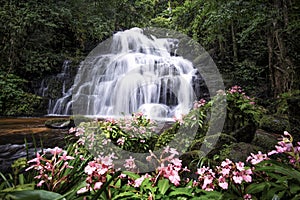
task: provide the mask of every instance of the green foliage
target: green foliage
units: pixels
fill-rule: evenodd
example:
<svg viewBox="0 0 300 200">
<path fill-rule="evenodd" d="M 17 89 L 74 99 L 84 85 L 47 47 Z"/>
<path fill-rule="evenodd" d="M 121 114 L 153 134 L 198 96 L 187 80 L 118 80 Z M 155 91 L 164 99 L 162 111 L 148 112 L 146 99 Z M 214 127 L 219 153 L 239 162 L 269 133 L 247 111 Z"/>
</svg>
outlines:
<svg viewBox="0 0 300 200">
<path fill-rule="evenodd" d="M 19 77 L 13 74 L 0 73 L 0 87 L 1 91 L 0 98 L 0 107 L 1 115 L 30 115 L 34 114 L 35 109 L 37 108 L 41 101 L 41 98 L 37 96 L 30 93 L 25 92 L 23 88 L 25 83 L 26 83 L 26 80 L 22 79 Z"/>
<path fill-rule="evenodd" d="M 253 183 L 246 188 L 247 192 L 255 195 L 259 199 L 265 200 L 270 199 L 276 197 L 280 199 L 299 199 L 300 195 L 300 172 L 296 170 L 289 165 L 276 161 L 272 160 L 268 160 L 260 163 L 256 166 L 256 171 L 263 173 L 269 177 L 267 180 L 263 179 L 256 183 Z"/>
<path fill-rule="evenodd" d="M 16 191 L 6 192 L 2 197 L 3 200 L 47 200 L 60 199 L 64 200 L 63 196 L 57 193 L 43 190 L 22 190 L 20 191 Z M 1 192 L 0 194 L 1 196 Z"/>
</svg>

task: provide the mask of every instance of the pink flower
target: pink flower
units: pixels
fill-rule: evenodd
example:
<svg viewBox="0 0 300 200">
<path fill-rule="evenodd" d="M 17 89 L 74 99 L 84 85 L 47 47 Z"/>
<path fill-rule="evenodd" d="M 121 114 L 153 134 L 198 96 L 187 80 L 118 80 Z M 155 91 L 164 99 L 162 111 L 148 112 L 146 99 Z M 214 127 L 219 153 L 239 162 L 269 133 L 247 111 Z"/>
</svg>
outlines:
<svg viewBox="0 0 300 200">
<path fill-rule="evenodd" d="M 176 166 L 180 167 L 181 169 L 182 164 L 182 160 L 178 159 L 179 158 L 175 158 L 170 161 Z"/>
<path fill-rule="evenodd" d="M 169 154 L 170 152 L 170 154 L 179 155 L 178 151 L 174 148 L 170 148 Z"/>
<path fill-rule="evenodd" d="M 221 164 L 222 167 L 228 166 L 232 164 L 232 161 L 231 160 L 226 158 L 225 161 L 224 160 Z"/>
<path fill-rule="evenodd" d="M 125 139 L 126 138 L 122 137 L 117 140 L 117 144 L 121 146 L 124 145 L 125 141 Z"/>
<path fill-rule="evenodd" d="M 102 182 L 96 182 L 94 186 L 94 190 L 96 190 L 100 189 L 103 184 Z"/>
<path fill-rule="evenodd" d="M 221 170 L 221 174 L 225 176 L 228 175 L 229 175 L 231 169 L 229 168 L 222 168 Z"/>
<path fill-rule="evenodd" d="M 77 194 L 82 194 L 87 192 L 90 190 L 86 187 L 84 187 L 80 189 L 77 191 Z"/>
<path fill-rule="evenodd" d="M 131 170 L 136 169 L 135 158 L 131 158 L 133 157 L 131 155 L 130 158 L 125 160 L 125 162 L 124 166 L 127 170 Z"/>
<path fill-rule="evenodd" d="M 243 180 L 246 182 L 252 182 L 252 177 L 249 175 L 242 175 Z"/>
<path fill-rule="evenodd" d="M 228 189 L 228 183 L 226 181 L 225 177 L 221 176 L 218 178 L 218 185 L 223 189 Z"/>
<path fill-rule="evenodd" d="M 194 106 L 194 110 L 195 109 L 199 108 L 205 105 L 206 104 L 206 100 L 204 99 L 200 99 L 199 101 L 195 101 L 194 104 L 193 108 Z"/>
<path fill-rule="evenodd" d="M 71 160 L 75 159 L 75 158 L 71 156 L 67 156 L 67 152 L 64 152 L 62 156 L 60 158 L 65 161 L 67 160 Z"/>
<path fill-rule="evenodd" d="M 249 154 L 252 155 L 248 157 L 246 161 L 249 162 L 251 162 L 251 164 L 255 165 L 265 160 L 269 160 L 268 156 L 266 155 L 268 154 L 262 154 L 262 152 L 260 151 L 258 151 L 258 154 L 252 154 L 254 153 Z"/>
<path fill-rule="evenodd" d="M 88 175 L 92 175 L 93 173 L 96 169 L 96 167 L 90 165 L 92 165 L 92 162 L 89 162 L 88 166 L 85 167 L 84 172 L 88 174 Z"/>
<path fill-rule="evenodd" d="M 214 179 L 214 177 L 209 175 L 207 176 L 205 176 L 204 179 L 203 186 L 202 184 L 202 189 L 206 190 L 207 191 L 212 191 L 214 189 L 214 185 L 212 184 Z"/>
<path fill-rule="evenodd" d="M 243 180 L 243 177 L 236 173 L 237 174 L 233 176 L 233 181 L 238 184 L 241 184 Z"/>
<path fill-rule="evenodd" d="M 239 171 L 243 171 L 244 169 L 244 163 L 243 162 L 240 162 L 236 163 L 236 166 Z"/>
<path fill-rule="evenodd" d="M 59 154 L 64 150 L 60 149 L 62 148 L 56 147 L 55 148 L 50 150 L 50 153 L 54 155 L 55 156 Z"/>
<path fill-rule="evenodd" d="M 37 184 L 38 187 L 42 187 L 40 186 L 44 185 L 42 184 L 46 182 L 43 180 L 42 180 Z"/>
<path fill-rule="evenodd" d="M 243 198 L 245 199 L 243 200 L 252 200 L 252 195 L 250 194 L 245 194 Z"/>
<path fill-rule="evenodd" d="M 146 178 L 152 177 L 150 175 L 146 173 L 146 174 L 142 176 L 134 181 L 134 187 L 140 187 L 140 186 L 145 179 Z"/>
</svg>

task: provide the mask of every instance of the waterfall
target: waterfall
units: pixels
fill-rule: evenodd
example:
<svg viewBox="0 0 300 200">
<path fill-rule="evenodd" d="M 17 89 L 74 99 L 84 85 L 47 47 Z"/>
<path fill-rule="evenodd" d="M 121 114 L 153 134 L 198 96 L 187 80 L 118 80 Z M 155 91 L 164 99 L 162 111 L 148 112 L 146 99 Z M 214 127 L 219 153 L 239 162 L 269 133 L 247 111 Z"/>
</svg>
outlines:
<svg viewBox="0 0 300 200">
<path fill-rule="evenodd" d="M 108 117 L 124 115 L 129 115 L 134 112 L 142 112 L 149 117 L 156 118 L 168 118 L 185 114 L 191 109 L 193 101 L 196 99 L 192 85 L 193 78 L 195 79 L 197 71 L 193 66 L 192 62 L 180 56 L 176 55 L 176 49 L 180 41 L 176 39 L 166 38 L 157 38 L 153 36 L 147 36 L 143 34 L 143 30 L 138 28 L 134 28 L 129 30 L 118 32 L 109 40 L 98 45 L 81 64 L 72 86 L 67 92 L 63 91 L 63 96 L 58 100 L 48 114 L 57 114 L 66 115 L 75 114 Z"/>
<path fill-rule="evenodd" d="M 63 113 L 64 108 L 63 107 L 63 103 L 59 105 L 58 101 L 62 98 L 58 98 L 62 96 L 67 96 L 66 88 L 70 81 L 70 75 L 71 77 L 70 70 L 70 65 L 71 61 L 67 60 L 66 59 L 63 63 L 62 67 L 61 72 L 55 75 L 48 76 L 42 80 L 42 81 L 39 87 L 36 92 L 37 95 L 44 97 L 47 99 L 49 99 L 47 112 L 49 113 L 47 114 L 54 114 L 56 113 L 61 115 L 66 113 Z"/>
</svg>

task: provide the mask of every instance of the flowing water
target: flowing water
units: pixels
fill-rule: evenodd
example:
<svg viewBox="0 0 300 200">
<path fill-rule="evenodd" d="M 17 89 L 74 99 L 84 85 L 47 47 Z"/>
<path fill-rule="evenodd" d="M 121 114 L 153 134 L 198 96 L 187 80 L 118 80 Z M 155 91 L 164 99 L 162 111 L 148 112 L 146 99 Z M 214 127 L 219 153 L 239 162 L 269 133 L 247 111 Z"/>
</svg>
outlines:
<svg viewBox="0 0 300 200">
<path fill-rule="evenodd" d="M 170 118 L 174 116 L 179 116 L 188 112 L 192 106 L 193 101 L 196 99 L 192 85 L 193 80 L 197 77 L 197 71 L 193 66 L 192 62 L 176 54 L 179 41 L 177 39 L 165 38 L 157 38 L 153 36 L 147 36 L 143 34 L 143 30 L 138 28 L 133 28 L 113 35 L 112 39 L 106 41 L 102 43 L 92 51 L 86 59 L 82 62 L 75 79 L 73 85 L 61 98 L 57 100 L 53 108 L 48 110 L 50 115 L 69 115 L 74 114 L 98 116 L 105 117 L 129 115 L 134 112 L 142 112 L 151 118 Z"/>
<path fill-rule="evenodd" d="M 62 147 L 65 145 L 64 140 L 65 135 L 68 131 L 65 129 L 52 129 L 45 127 L 45 121 L 53 119 L 55 118 L 43 117 L 39 118 L 0 118 L 0 172 L 4 173 L 8 171 L 12 162 L 17 159 L 23 157 L 33 157 L 36 151 L 41 151 L 42 148 L 46 150 L 48 148 L 52 148 L 56 146 Z"/>
</svg>

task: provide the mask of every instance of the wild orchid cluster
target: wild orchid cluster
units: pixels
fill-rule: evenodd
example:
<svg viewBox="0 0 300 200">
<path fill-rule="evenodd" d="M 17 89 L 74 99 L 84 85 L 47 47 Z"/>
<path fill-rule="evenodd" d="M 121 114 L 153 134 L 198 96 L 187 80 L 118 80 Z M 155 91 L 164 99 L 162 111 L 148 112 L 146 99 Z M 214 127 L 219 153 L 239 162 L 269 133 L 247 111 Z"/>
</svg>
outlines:
<svg viewBox="0 0 300 200">
<path fill-rule="evenodd" d="M 283 153 L 287 155 L 289 159 L 289 163 L 294 167 L 298 169 L 300 169 L 300 142 L 297 142 L 297 146 L 294 146 L 293 143 L 293 137 L 286 131 L 284 131 L 284 135 L 283 135 L 281 140 L 278 143 L 278 145 L 275 145 L 276 150 L 273 150 L 266 154 L 261 154 L 263 153 L 259 152 L 256 155 L 251 153 L 251 156 L 250 156 L 246 159 L 254 165 L 255 165 L 261 162 L 261 161 L 268 160 L 271 158 L 267 157 L 276 154 L 283 154 Z"/>
<path fill-rule="evenodd" d="M 81 145 L 85 145 L 85 141 L 86 142 L 88 138 L 86 138 L 84 133 L 85 133 L 84 129 L 79 127 L 71 127 L 69 130 L 69 134 L 74 134 L 76 137 L 80 137 L 79 138 L 77 141 L 78 144 Z M 90 135 L 89 137 L 91 137 Z M 93 139 L 92 140 L 93 142 Z"/>
<path fill-rule="evenodd" d="M 195 101 L 193 107 L 195 109 L 197 109 L 203 106 L 207 103 L 205 99 L 200 99 L 199 101 Z"/>
<path fill-rule="evenodd" d="M 108 138 L 117 140 L 116 143 L 119 146 L 123 146 L 126 142 L 127 141 L 132 140 L 137 141 L 140 143 L 146 143 L 146 139 L 150 137 L 152 133 L 156 132 L 157 130 L 157 125 L 154 120 L 147 119 L 145 115 L 142 114 L 144 113 L 139 112 L 137 113 L 133 113 L 131 117 L 126 117 L 118 119 L 106 119 L 105 121 L 101 122 L 102 124 L 102 131 L 107 137 Z"/>
<path fill-rule="evenodd" d="M 252 171 L 249 167 L 245 167 L 245 164 L 242 162 L 235 163 L 230 160 L 231 159 L 227 159 L 221 163 L 221 166 L 218 166 L 214 169 L 209 168 L 204 166 L 198 169 L 197 170 L 198 178 L 194 181 L 193 185 L 199 187 L 204 190 L 208 191 L 212 191 L 218 186 L 222 189 L 226 190 L 229 186 L 229 184 L 241 185 L 245 182 L 250 183 L 248 182 L 252 182 Z"/>
<path fill-rule="evenodd" d="M 47 185 L 46 186 L 49 191 L 56 191 L 56 190 L 62 183 L 67 182 L 70 177 L 67 176 L 69 175 L 63 175 L 64 170 L 68 168 L 73 168 L 73 167 L 69 165 L 68 161 L 74 159 L 74 157 L 70 156 L 67 155 L 67 152 L 58 147 L 53 148 L 49 151 L 52 155 L 51 159 L 47 159 L 46 156 L 47 157 L 45 153 L 41 155 L 38 153 L 36 154 L 36 158 L 33 159 L 28 161 L 28 163 L 35 163 L 28 168 L 25 170 L 27 171 L 31 169 L 35 169 L 40 174 L 33 178 L 40 180 L 37 186 L 40 187 L 43 185 Z"/>
<path fill-rule="evenodd" d="M 78 195 L 89 191 L 97 190 L 101 189 L 102 185 L 107 181 L 107 176 L 108 174 L 112 174 L 115 172 L 113 163 L 113 159 L 117 159 L 116 158 L 113 153 L 112 155 L 106 156 L 100 156 L 92 161 L 91 160 L 85 168 L 84 171 L 87 175 L 86 182 L 86 186 L 77 191 Z"/>
<path fill-rule="evenodd" d="M 159 158 L 151 151 L 150 150 L 150 154 L 151 155 L 146 158 L 147 161 L 152 163 L 157 166 L 156 176 L 154 180 L 155 183 L 157 181 L 159 177 L 163 177 L 169 179 L 170 182 L 177 186 L 180 184 L 180 179 L 181 181 L 179 174 L 181 171 L 188 171 L 188 169 L 186 168 L 182 168 L 182 164 L 180 159 L 174 157 L 179 154 L 176 149 L 168 147 L 165 147 Z"/>
<path fill-rule="evenodd" d="M 248 96 L 247 96 L 241 87 L 237 85 L 234 86 L 229 89 L 228 89 L 227 93 L 227 97 L 229 95 L 241 95 L 244 100 L 248 100 L 249 102 L 249 104 L 253 105 L 256 103 Z"/>
<path fill-rule="evenodd" d="M 156 123 L 152 120 L 151 119 L 147 119 L 145 115 L 142 114 L 144 113 L 138 112 L 132 114 L 132 117 L 128 118 L 127 117 L 118 119 L 117 122 L 117 123 L 122 130 L 124 130 L 125 133 L 130 133 L 131 135 L 131 137 L 137 137 L 144 138 L 144 135 L 147 133 L 151 132 L 155 132 L 157 127 Z"/>
</svg>

